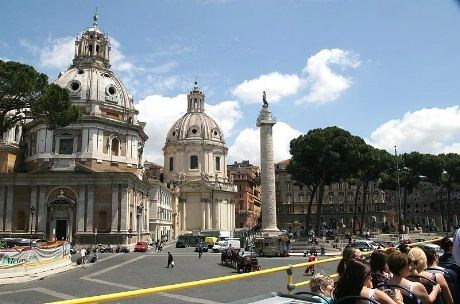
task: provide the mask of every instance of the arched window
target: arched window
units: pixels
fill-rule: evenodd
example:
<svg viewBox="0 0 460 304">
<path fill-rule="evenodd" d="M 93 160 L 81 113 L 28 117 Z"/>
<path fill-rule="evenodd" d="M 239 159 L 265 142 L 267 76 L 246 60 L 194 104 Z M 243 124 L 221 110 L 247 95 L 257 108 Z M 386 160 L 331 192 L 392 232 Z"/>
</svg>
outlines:
<svg viewBox="0 0 460 304">
<path fill-rule="evenodd" d="M 174 161 L 173 157 L 170 157 L 169 160 L 169 169 L 170 173 L 172 171 L 174 171 Z"/>
<path fill-rule="evenodd" d="M 25 231 L 26 229 L 26 215 L 24 211 L 22 210 L 21 210 L 16 213 L 16 224 L 15 226 L 16 230 Z"/>
<path fill-rule="evenodd" d="M 119 151 L 120 143 L 119 139 L 116 137 L 115 136 L 112 140 L 111 145 L 111 151 L 112 155 L 117 156 L 119 155 Z"/>
<path fill-rule="evenodd" d="M 197 155 L 194 155 L 190 156 L 190 169 L 198 169 L 198 157 Z"/>
<path fill-rule="evenodd" d="M 107 212 L 104 210 L 100 210 L 98 213 L 97 223 L 98 229 L 98 231 L 107 231 Z"/>
<path fill-rule="evenodd" d="M 216 156 L 215 159 L 215 169 L 216 171 L 220 171 L 221 170 L 220 167 L 221 167 L 220 164 L 220 160 L 221 160 L 219 156 Z"/>
</svg>

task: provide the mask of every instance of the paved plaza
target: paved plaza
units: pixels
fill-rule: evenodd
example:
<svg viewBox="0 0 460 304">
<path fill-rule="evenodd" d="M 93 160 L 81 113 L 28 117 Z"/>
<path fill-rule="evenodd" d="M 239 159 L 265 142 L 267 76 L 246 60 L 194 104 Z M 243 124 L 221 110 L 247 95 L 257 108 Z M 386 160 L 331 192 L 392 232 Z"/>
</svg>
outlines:
<svg viewBox="0 0 460 304">
<path fill-rule="evenodd" d="M 198 253 L 193 252 L 194 248 L 175 248 L 167 245 L 162 252 L 155 252 L 151 249 L 148 253 L 133 252 L 126 254 L 100 254 L 100 260 L 85 267 L 76 266 L 67 271 L 33 281 L 11 284 L 0 286 L 0 299 L 1 304 L 24 303 L 42 303 L 139 289 L 210 278 L 237 274 L 236 270 L 220 265 L 220 254 L 214 253 L 203 253 L 202 259 L 198 258 Z M 268 293 L 272 291 L 281 291 L 286 292 L 287 276 L 285 271 L 274 274 L 264 275 L 233 282 L 181 290 L 126 300 L 115 301 L 110 303 L 196 303 L 211 304 L 228 303 Z M 262 269 L 299 263 L 307 261 L 302 255 L 297 255 L 286 258 L 258 258 Z M 333 262 L 317 266 L 317 271 L 328 273 L 334 273 L 337 263 Z M 310 278 L 303 275 L 303 268 L 294 269 L 294 283 Z M 168 250 L 174 254 L 175 268 L 166 268 Z"/>
</svg>

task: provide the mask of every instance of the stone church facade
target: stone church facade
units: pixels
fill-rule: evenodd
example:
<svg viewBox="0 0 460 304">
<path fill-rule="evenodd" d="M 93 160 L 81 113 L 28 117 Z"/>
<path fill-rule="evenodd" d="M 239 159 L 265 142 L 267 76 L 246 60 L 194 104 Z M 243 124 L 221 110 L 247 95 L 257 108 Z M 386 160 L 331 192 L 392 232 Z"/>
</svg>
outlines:
<svg viewBox="0 0 460 304">
<path fill-rule="evenodd" d="M 72 102 L 79 107 L 83 115 L 79 121 L 63 128 L 48 130 L 41 121 L 32 121 L 2 134 L 0 145 L 0 237 L 35 237 L 50 240 L 69 240 L 80 244 L 97 243 L 125 244 L 149 238 L 149 184 L 143 181 L 143 146 L 148 137 L 144 131 L 145 123 L 138 121 L 138 111 L 134 108 L 133 101 L 123 84 L 111 70 L 110 59 L 110 40 L 98 27 L 96 14 L 92 27 L 85 30 L 75 42 L 75 54 L 72 65 L 56 80 L 56 84 L 69 90 Z"/>
</svg>

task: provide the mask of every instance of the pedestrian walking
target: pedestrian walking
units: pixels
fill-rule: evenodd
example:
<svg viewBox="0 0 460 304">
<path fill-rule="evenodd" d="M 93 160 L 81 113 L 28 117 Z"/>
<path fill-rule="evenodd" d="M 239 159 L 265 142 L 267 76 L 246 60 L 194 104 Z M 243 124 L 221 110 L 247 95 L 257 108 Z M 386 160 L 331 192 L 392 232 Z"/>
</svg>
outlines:
<svg viewBox="0 0 460 304">
<path fill-rule="evenodd" d="M 83 247 L 80 251 L 81 264 L 83 265 L 85 264 L 86 256 L 86 249 L 84 248 Z"/>
<path fill-rule="evenodd" d="M 174 268 L 174 261 L 173 256 L 169 251 L 168 253 L 168 262 L 167 267 L 168 269 L 171 265 L 171 268 Z"/>
<path fill-rule="evenodd" d="M 201 258 L 203 250 L 202 252 L 202 246 L 199 246 L 198 248 L 198 252 L 199 258 Z"/>
</svg>

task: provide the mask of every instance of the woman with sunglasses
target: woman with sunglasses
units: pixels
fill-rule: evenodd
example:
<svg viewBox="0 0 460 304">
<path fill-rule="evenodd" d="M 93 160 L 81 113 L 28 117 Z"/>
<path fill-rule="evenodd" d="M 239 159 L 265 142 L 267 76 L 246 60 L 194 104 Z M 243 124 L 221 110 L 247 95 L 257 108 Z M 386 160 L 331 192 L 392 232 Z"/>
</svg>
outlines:
<svg viewBox="0 0 460 304">
<path fill-rule="evenodd" d="M 412 282 L 406 278 L 411 274 L 412 265 L 411 264 L 412 262 L 409 258 L 407 254 L 398 251 L 394 251 L 388 258 L 388 265 L 390 270 L 393 274 L 393 277 L 386 283 L 393 285 L 397 285 L 402 287 L 408 290 L 414 294 L 423 304 L 429 304 L 434 303 L 438 294 L 442 290 L 439 284 L 435 285 L 429 295 L 426 289 L 421 283 L 417 282 Z M 406 296 L 410 296 L 405 290 L 401 290 L 402 294 Z"/>
<path fill-rule="evenodd" d="M 339 275 L 343 274 L 349 261 L 355 258 L 356 259 L 365 259 L 361 252 L 359 248 L 351 246 L 349 247 L 345 247 L 342 253 L 342 259 L 339 263 L 337 267 L 337 271 Z"/>
<path fill-rule="evenodd" d="M 374 289 L 372 284 L 371 269 L 370 265 L 365 261 L 361 259 L 352 259 L 348 264 L 339 279 L 334 293 L 335 299 L 340 299 L 349 296 L 360 296 L 365 297 L 383 304 L 403 304 L 401 295 L 396 301 L 394 300 L 383 291 L 376 289 Z M 359 304 L 367 304 L 370 302 L 362 299 Z"/>
</svg>

